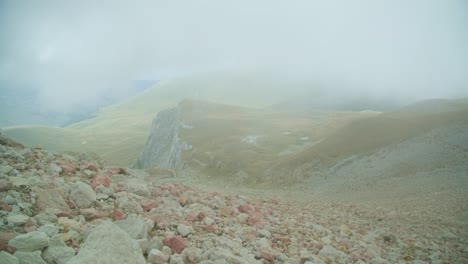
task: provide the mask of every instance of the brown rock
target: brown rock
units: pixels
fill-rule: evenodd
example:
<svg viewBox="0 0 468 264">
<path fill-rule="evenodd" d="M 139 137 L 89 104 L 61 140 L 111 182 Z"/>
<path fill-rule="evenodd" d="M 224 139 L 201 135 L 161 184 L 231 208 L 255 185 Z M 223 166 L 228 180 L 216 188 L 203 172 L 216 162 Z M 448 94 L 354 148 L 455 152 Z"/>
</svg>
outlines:
<svg viewBox="0 0 468 264">
<path fill-rule="evenodd" d="M 10 182 L 8 182 L 4 180 L 0 180 L 0 191 L 7 191 L 12 189 L 13 188 L 13 184 Z"/>
<path fill-rule="evenodd" d="M 111 218 L 115 220 L 115 221 L 120 220 L 124 220 L 126 217 L 126 215 L 123 210 L 117 209 L 116 210 L 115 209 L 111 215 Z"/>
<path fill-rule="evenodd" d="M 154 208 L 158 207 L 158 202 L 154 200 L 148 199 L 149 200 L 144 200 L 140 203 L 142 207 L 144 210 L 145 211 L 149 211 Z"/>
<path fill-rule="evenodd" d="M 39 211 L 43 211 L 47 209 L 52 208 L 57 209 L 64 212 L 69 212 L 70 210 L 69 206 L 63 197 L 65 196 L 63 192 L 58 189 L 50 188 L 34 187 L 33 190 L 37 195 L 36 203 Z"/>
<path fill-rule="evenodd" d="M 5 211 L 10 212 L 12 211 L 12 207 L 3 201 L 0 201 L 0 210 L 1 210 Z"/>
<path fill-rule="evenodd" d="M 86 209 L 82 209 L 80 210 L 80 214 L 84 216 L 87 221 L 91 221 L 92 220 L 109 216 L 109 213 L 99 211 L 94 208 L 90 208 Z"/>
<path fill-rule="evenodd" d="M 0 232 L 0 251 L 5 251 L 11 254 L 12 254 L 17 250 L 13 247 L 9 246 L 8 245 L 9 240 L 10 240 L 16 236 L 16 234 L 12 232 Z"/>
<path fill-rule="evenodd" d="M 70 175 L 76 171 L 76 167 L 72 165 L 68 164 L 63 164 L 59 166 L 62 170 L 62 173 L 66 175 Z"/>
<path fill-rule="evenodd" d="M 181 196 L 178 200 L 179 204 L 184 207 L 185 206 L 189 203 L 189 199 L 187 197 L 183 196 Z"/>
<path fill-rule="evenodd" d="M 180 236 L 168 236 L 163 240 L 163 244 L 168 247 L 174 252 L 172 253 L 176 253 L 180 254 L 187 246 L 187 241 L 183 238 Z"/>
</svg>

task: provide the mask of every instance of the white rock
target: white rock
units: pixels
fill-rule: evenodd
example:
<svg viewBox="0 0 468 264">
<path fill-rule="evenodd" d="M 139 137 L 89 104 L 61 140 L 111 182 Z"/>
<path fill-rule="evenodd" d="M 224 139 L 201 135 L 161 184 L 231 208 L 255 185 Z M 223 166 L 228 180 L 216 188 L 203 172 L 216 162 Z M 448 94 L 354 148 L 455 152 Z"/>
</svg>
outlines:
<svg viewBox="0 0 468 264">
<path fill-rule="evenodd" d="M 126 219 L 118 221 L 114 223 L 129 234 L 131 238 L 136 239 L 146 239 L 147 237 L 148 228 L 145 219 L 136 215 L 129 215 Z"/>
<path fill-rule="evenodd" d="M 138 243 L 133 239 L 123 230 L 111 222 L 103 222 L 89 233 L 85 241 L 82 245 L 78 254 L 70 260 L 67 264 L 71 264 L 108 263 L 125 263 L 146 264 L 146 263 Z"/>
<path fill-rule="evenodd" d="M 193 230 L 192 227 L 184 225 L 185 224 L 180 224 L 179 226 L 178 224 L 177 230 L 179 234 L 183 237 L 187 237 L 192 231 Z"/>
<path fill-rule="evenodd" d="M 148 257 L 148 262 L 153 264 L 160 264 L 167 263 L 169 259 L 169 256 L 166 254 L 157 249 L 153 249 L 149 252 Z"/>
<path fill-rule="evenodd" d="M 70 195 L 71 200 L 80 208 L 89 208 L 93 205 L 96 200 L 96 194 L 92 188 L 87 184 L 81 182 L 77 182 L 79 183 L 74 184 L 72 189 Z"/>
<path fill-rule="evenodd" d="M 148 246 L 147 253 L 148 253 L 153 249 L 155 249 L 162 250 L 162 249 L 164 246 L 163 241 L 158 237 L 154 237 L 152 238 L 151 238 L 148 244 Z"/>
</svg>

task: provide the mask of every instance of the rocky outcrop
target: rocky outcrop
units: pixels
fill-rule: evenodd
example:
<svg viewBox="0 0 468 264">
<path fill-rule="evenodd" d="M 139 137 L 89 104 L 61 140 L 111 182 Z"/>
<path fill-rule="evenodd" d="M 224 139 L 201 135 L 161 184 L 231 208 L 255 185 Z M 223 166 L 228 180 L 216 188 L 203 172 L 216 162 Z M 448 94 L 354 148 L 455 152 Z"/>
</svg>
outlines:
<svg viewBox="0 0 468 264">
<path fill-rule="evenodd" d="M 146 144 L 134 167 L 139 168 L 154 168 L 156 167 L 168 169 L 178 169 L 183 167 L 184 163 L 182 157 L 183 152 L 190 149 L 190 145 L 180 139 L 179 134 L 179 130 L 181 126 L 180 115 L 180 108 L 171 108 L 158 113 L 152 124 Z"/>
</svg>

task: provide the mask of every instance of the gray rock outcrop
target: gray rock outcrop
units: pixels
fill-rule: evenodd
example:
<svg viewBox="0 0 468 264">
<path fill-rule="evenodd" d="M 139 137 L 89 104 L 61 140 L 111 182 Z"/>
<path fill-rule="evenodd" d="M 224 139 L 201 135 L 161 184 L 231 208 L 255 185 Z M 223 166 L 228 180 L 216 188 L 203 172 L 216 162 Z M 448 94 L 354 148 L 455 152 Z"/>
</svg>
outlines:
<svg viewBox="0 0 468 264">
<path fill-rule="evenodd" d="M 159 112 L 153 121 L 147 141 L 144 148 L 137 161 L 134 167 L 139 168 L 154 168 L 156 167 L 168 169 L 178 169 L 183 167 L 182 153 L 190 148 L 190 145 L 180 139 L 179 132 L 181 125 L 179 108 L 172 108 Z"/>
</svg>

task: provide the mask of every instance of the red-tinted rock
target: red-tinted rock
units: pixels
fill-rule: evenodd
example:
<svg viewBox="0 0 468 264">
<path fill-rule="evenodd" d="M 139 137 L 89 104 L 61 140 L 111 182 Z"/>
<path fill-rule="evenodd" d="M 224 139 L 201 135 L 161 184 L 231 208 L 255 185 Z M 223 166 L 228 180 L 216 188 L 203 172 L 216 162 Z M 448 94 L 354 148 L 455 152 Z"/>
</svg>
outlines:
<svg viewBox="0 0 468 264">
<path fill-rule="evenodd" d="M 185 218 L 187 221 L 191 221 L 192 222 L 196 220 L 197 219 L 197 215 L 191 212 L 187 214 Z"/>
<path fill-rule="evenodd" d="M 215 227 L 212 225 L 206 225 L 202 228 L 208 232 L 212 233 L 216 231 L 216 227 Z"/>
<path fill-rule="evenodd" d="M 142 207 L 145 211 L 149 211 L 154 208 L 158 207 L 158 202 L 154 200 L 148 199 L 149 200 L 145 200 L 141 201 L 141 205 Z"/>
<path fill-rule="evenodd" d="M 73 218 L 74 216 L 74 214 L 68 211 L 58 211 L 60 212 L 56 212 L 55 215 L 58 217 L 62 217 Z"/>
<path fill-rule="evenodd" d="M 73 171 L 74 173 L 76 169 L 73 165 L 67 164 L 63 164 L 61 165 L 60 166 L 61 170 L 62 168 L 62 173 L 66 175 L 69 175 L 73 173 Z"/>
<path fill-rule="evenodd" d="M 187 241 L 183 238 L 180 236 L 168 236 L 170 237 L 166 237 L 163 241 L 163 244 L 168 247 L 175 253 L 176 253 L 180 254 L 187 246 Z"/>
<path fill-rule="evenodd" d="M 94 190 L 97 186 L 102 185 L 106 187 L 109 187 L 111 182 L 109 176 L 101 174 L 98 174 L 94 176 L 92 182 L 91 181 L 91 186 Z"/>
<path fill-rule="evenodd" d="M 166 223 L 162 222 L 157 222 L 156 225 L 157 229 L 162 230 L 166 229 L 167 226 Z"/>
<path fill-rule="evenodd" d="M 254 207 L 249 205 L 241 205 L 237 207 L 238 211 L 241 213 L 249 213 L 253 211 L 254 211 Z"/>
<path fill-rule="evenodd" d="M 111 213 L 111 217 L 116 221 L 119 220 L 124 220 L 126 217 L 126 215 L 122 210 L 118 209 L 116 210 L 114 210 L 112 214 Z"/>
<path fill-rule="evenodd" d="M 201 221 L 206 217 L 206 214 L 204 212 L 200 212 L 197 216 L 197 219 Z"/>
<path fill-rule="evenodd" d="M 258 227 L 259 228 L 264 228 L 265 224 L 259 217 L 251 216 L 250 215 L 247 219 L 247 222 L 254 226 Z"/>
</svg>

